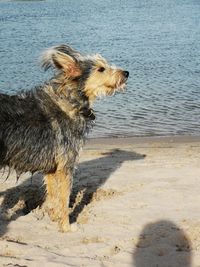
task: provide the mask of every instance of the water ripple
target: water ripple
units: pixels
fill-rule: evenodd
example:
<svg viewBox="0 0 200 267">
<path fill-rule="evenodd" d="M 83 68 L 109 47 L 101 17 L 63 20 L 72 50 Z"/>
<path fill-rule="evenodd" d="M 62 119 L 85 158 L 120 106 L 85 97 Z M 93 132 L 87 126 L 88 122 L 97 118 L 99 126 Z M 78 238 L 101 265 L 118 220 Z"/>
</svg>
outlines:
<svg viewBox="0 0 200 267">
<path fill-rule="evenodd" d="M 41 72 L 37 59 L 40 53 L 45 48 L 60 43 L 69 43 L 78 49 L 90 53 L 100 52 L 110 61 L 129 71 L 130 75 L 127 91 L 123 94 L 119 94 L 112 98 L 108 98 L 97 102 L 94 107 L 97 112 L 97 121 L 91 136 L 127 136 L 169 135 L 182 134 L 199 135 L 200 129 L 199 123 L 200 105 L 200 22 L 199 18 L 200 6 L 198 1 L 183 0 L 177 1 L 167 0 L 141 0 L 125 1 L 118 0 L 114 1 L 93 0 L 89 1 L 48 0 L 44 1 L 0 1 L 0 55 L 1 59 L 0 70 L 0 89 L 4 92 L 12 93 L 18 90 L 30 88 L 49 78 L 50 74 Z"/>
</svg>

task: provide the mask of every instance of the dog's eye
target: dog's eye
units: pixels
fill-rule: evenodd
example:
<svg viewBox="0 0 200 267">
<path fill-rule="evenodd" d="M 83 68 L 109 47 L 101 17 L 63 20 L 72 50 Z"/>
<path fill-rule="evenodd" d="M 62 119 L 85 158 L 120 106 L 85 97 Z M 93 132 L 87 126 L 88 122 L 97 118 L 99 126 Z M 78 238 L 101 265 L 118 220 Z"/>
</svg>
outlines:
<svg viewBox="0 0 200 267">
<path fill-rule="evenodd" d="M 104 72 L 105 70 L 105 68 L 104 67 L 100 67 L 98 70 L 98 72 Z"/>
</svg>

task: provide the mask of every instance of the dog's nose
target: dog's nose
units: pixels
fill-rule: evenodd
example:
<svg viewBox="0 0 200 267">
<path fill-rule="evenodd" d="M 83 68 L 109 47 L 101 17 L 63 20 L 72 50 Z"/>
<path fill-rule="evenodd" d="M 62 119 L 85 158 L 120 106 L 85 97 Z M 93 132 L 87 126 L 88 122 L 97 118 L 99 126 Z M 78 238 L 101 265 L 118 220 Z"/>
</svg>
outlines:
<svg viewBox="0 0 200 267">
<path fill-rule="evenodd" d="M 124 76 L 127 78 L 129 77 L 129 72 L 127 71 L 123 71 Z"/>
</svg>

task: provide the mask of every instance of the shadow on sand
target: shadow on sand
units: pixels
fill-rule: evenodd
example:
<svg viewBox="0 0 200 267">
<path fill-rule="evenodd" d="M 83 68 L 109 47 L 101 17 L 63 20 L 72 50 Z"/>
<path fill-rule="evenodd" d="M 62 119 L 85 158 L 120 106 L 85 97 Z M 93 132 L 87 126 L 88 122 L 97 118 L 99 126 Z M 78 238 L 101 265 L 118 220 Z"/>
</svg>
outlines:
<svg viewBox="0 0 200 267">
<path fill-rule="evenodd" d="M 161 220 L 154 223 L 147 224 L 142 231 L 139 237 L 139 240 L 136 246 L 133 257 L 133 266 L 136 267 L 191 267 L 191 243 L 184 231 L 171 221 L 165 220 Z"/>
<path fill-rule="evenodd" d="M 114 149 L 107 152 L 101 153 L 101 157 L 88 161 L 79 164 L 78 171 L 75 177 L 74 182 L 70 204 L 70 206 L 74 206 L 76 196 L 80 192 L 84 192 L 81 200 L 76 206 L 70 216 L 71 223 L 76 222 L 78 216 L 82 211 L 85 205 L 88 205 L 92 200 L 94 193 L 105 183 L 112 173 L 116 171 L 125 161 L 132 161 L 137 160 L 144 159 L 145 155 L 142 155 L 132 151 L 116 149 Z M 124 183 L 126 183 L 126 179 L 124 179 Z"/>
<path fill-rule="evenodd" d="M 42 176 L 37 174 L 30 177 L 20 184 L 14 187 L 7 189 L 4 191 L 0 192 L 0 198 L 3 198 L 2 202 L 0 206 L 0 236 L 2 236 L 6 233 L 8 224 L 12 221 L 16 220 L 18 217 L 23 216 L 27 214 L 31 211 L 39 206 L 44 202 L 45 190 L 45 186 L 43 185 Z"/>
<path fill-rule="evenodd" d="M 76 222 L 78 216 L 82 211 L 85 205 L 88 205 L 91 201 L 94 193 L 103 185 L 113 172 L 114 172 L 120 167 L 123 162 L 142 159 L 146 156 L 127 150 L 114 149 L 100 154 L 101 157 L 81 163 L 79 164 L 78 169 L 74 177 L 73 186 L 71 195 L 70 206 L 75 206 L 70 216 L 71 223 Z M 4 197 L 0 207 L 0 236 L 2 236 L 6 233 L 8 225 L 11 221 L 16 220 L 18 217 L 23 216 L 39 206 L 41 206 L 45 198 L 45 186 L 43 185 L 42 176 L 38 174 L 36 174 L 15 187 L 6 190 L 0 193 L 0 197 Z M 81 192 L 84 192 L 80 202 L 75 203 L 77 195 Z M 126 183 L 125 178 L 123 183 Z"/>
</svg>

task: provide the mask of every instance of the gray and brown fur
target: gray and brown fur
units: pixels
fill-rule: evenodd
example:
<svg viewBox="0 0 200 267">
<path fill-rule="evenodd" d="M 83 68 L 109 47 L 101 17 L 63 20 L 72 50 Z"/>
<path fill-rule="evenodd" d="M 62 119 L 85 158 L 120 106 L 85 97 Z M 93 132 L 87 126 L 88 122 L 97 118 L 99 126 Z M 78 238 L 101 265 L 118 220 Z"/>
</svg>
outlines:
<svg viewBox="0 0 200 267">
<path fill-rule="evenodd" d="M 68 207 L 74 167 L 85 138 L 95 118 L 94 112 L 91 107 L 93 102 L 98 96 L 105 95 L 112 95 L 117 91 L 123 90 L 126 81 L 129 73 L 108 64 L 105 59 L 99 55 L 89 56 L 84 56 L 67 45 L 61 45 L 46 50 L 42 56 L 42 65 L 45 70 L 52 67 L 56 70 L 55 76 L 43 85 L 35 88 L 35 89 L 14 95 L 0 94 L 0 168 L 7 166 L 11 169 L 15 169 L 17 175 L 26 172 L 41 172 L 44 176 L 44 180 L 46 184 L 46 204 L 48 208 L 48 212 L 51 219 L 58 222 L 61 231 L 70 231 L 69 216 L 69 211 Z"/>
</svg>

